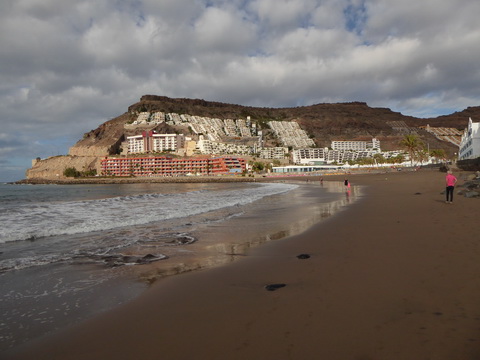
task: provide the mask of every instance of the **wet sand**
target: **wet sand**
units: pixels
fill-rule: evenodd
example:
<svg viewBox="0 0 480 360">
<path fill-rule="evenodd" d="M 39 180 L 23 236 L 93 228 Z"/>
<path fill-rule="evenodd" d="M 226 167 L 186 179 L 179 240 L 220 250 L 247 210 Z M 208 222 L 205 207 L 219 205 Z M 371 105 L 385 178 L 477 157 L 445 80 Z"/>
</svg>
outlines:
<svg viewBox="0 0 480 360">
<path fill-rule="evenodd" d="M 480 355 L 480 245 L 478 234 L 479 200 L 455 196 L 454 204 L 444 204 L 444 174 L 437 171 L 423 171 L 349 176 L 353 185 L 365 185 L 365 197 L 339 214 L 313 226 L 303 233 L 263 245 L 252 250 L 240 260 L 224 266 L 165 278 L 158 282 L 142 296 L 128 304 L 66 331 L 40 341 L 8 359 L 330 359 L 478 359 Z M 264 289 L 267 284 L 283 284 L 287 285 L 272 292 Z M 298 254 L 310 254 L 309 259 L 297 259 Z M 342 179 L 338 177 L 328 177 L 324 181 Z"/>
</svg>

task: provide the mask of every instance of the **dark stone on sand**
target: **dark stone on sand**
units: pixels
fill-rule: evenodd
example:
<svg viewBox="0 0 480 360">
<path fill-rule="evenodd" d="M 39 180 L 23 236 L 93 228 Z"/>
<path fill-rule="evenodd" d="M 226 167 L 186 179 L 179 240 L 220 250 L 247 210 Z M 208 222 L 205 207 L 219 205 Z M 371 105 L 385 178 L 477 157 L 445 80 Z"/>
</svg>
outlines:
<svg viewBox="0 0 480 360">
<path fill-rule="evenodd" d="M 280 288 L 282 288 L 286 286 L 286 284 L 281 284 L 281 283 L 279 284 L 270 284 L 265 286 L 265 289 L 268 291 L 274 291 Z"/>
<path fill-rule="evenodd" d="M 146 264 L 167 258 L 164 256 L 155 255 L 151 254 L 147 254 L 141 258 L 137 259 L 136 263 L 139 264 Z"/>
<path fill-rule="evenodd" d="M 117 254 L 109 255 L 100 257 L 104 264 L 109 267 L 116 267 L 126 265 L 139 265 L 148 264 L 157 261 L 162 260 L 167 258 L 167 256 L 160 254 L 156 255 L 152 254 L 148 254 L 144 256 L 125 255 Z"/>
<path fill-rule="evenodd" d="M 309 259 L 310 257 L 310 255 L 308 254 L 301 254 L 296 256 L 298 257 L 296 258 L 301 259 Z"/>
<path fill-rule="evenodd" d="M 415 193 L 415 195 L 422 195 L 420 194 L 422 193 L 419 192 Z"/>
<path fill-rule="evenodd" d="M 196 239 L 192 237 L 186 236 L 182 236 L 184 237 L 180 237 L 175 241 L 179 244 L 182 245 L 189 244 L 195 242 Z"/>
<path fill-rule="evenodd" d="M 173 235 L 168 235 L 174 237 L 171 239 L 165 240 L 166 245 L 167 244 L 176 245 L 188 245 L 193 243 L 197 241 L 198 240 L 195 237 L 188 235 L 177 234 Z"/>
<path fill-rule="evenodd" d="M 467 198 L 472 198 L 479 197 L 480 195 L 480 193 L 476 191 L 469 191 L 464 194 L 464 196 Z"/>
</svg>

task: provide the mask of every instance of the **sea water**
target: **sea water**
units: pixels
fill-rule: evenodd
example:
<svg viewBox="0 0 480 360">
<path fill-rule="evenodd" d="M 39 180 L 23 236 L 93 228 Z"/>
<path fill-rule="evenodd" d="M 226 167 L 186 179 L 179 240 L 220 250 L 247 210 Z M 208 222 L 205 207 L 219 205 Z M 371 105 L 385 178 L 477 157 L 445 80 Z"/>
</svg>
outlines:
<svg viewBox="0 0 480 360">
<path fill-rule="evenodd" d="M 86 185 L 22 185 L 0 184 L 0 322 L 0 352 L 52 331 L 58 330 L 132 299 L 147 288 L 147 283 L 128 277 L 133 273 L 121 270 L 130 267 L 140 267 L 156 262 L 166 264 L 167 268 L 178 268 L 178 262 L 201 253 L 200 244 L 217 247 L 222 236 L 238 241 L 238 234 L 228 234 L 228 227 L 222 230 L 222 225 L 237 218 L 254 225 L 254 218 L 247 219 L 253 208 L 264 213 L 256 217 L 258 224 L 244 231 L 242 239 L 257 237 L 272 239 L 272 229 L 282 236 L 290 234 L 283 225 L 293 219 L 286 210 L 298 208 L 297 213 L 305 211 L 311 221 L 317 221 L 311 216 L 317 208 L 316 202 L 306 203 L 311 196 L 301 192 L 298 183 L 270 183 L 130 184 Z M 331 190 L 315 188 L 315 192 L 322 192 L 324 201 L 331 209 L 343 206 L 346 198 Z M 317 215 L 323 217 L 324 207 Z"/>
</svg>

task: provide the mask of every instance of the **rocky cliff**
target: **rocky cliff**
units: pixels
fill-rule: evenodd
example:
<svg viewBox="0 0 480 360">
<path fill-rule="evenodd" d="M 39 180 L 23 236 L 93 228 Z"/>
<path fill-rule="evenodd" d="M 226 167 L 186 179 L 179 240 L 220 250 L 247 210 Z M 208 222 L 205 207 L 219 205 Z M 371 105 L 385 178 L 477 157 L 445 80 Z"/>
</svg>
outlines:
<svg viewBox="0 0 480 360">
<path fill-rule="evenodd" d="M 70 148 L 69 153 L 70 156 L 95 156 L 99 157 L 118 152 L 120 144 L 124 139 L 125 132 L 124 131 L 124 125 L 130 118 L 127 113 L 108 121 L 101 125 L 96 129 L 84 134 L 83 139 L 79 140 L 75 145 Z"/>
<path fill-rule="evenodd" d="M 73 167 L 79 171 L 93 170 L 94 168 L 100 174 L 100 161 L 101 157 L 95 156 L 74 156 L 68 155 L 66 156 L 57 156 L 35 162 L 32 168 L 28 169 L 26 173 L 26 179 L 41 179 L 54 180 L 65 179 L 63 173 L 65 169 Z"/>
</svg>

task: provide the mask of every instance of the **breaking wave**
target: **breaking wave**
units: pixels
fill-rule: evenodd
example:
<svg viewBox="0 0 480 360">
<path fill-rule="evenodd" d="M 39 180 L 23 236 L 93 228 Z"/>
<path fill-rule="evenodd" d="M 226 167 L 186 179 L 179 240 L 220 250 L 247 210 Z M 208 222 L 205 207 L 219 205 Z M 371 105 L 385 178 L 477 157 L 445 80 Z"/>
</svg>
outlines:
<svg viewBox="0 0 480 360">
<path fill-rule="evenodd" d="M 267 196 L 283 193 L 298 187 L 291 184 L 258 184 L 258 186 L 247 188 L 243 187 L 233 190 L 202 190 L 182 193 L 164 194 L 149 194 L 80 201 L 24 203 L 18 206 L 0 209 L 0 221 L 3 225 L 0 229 L 0 243 L 25 240 L 33 241 L 45 237 L 63 235 L 72 235 L 139 225 L 196 215 L 228 207 L 246 205 Z"/>
</svg>

